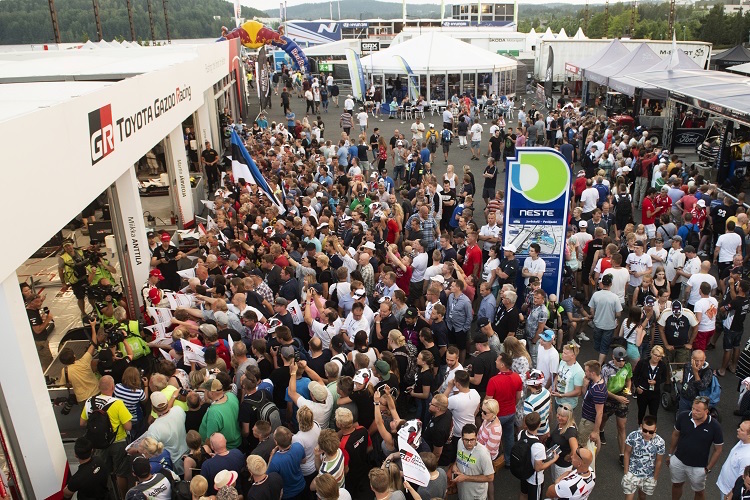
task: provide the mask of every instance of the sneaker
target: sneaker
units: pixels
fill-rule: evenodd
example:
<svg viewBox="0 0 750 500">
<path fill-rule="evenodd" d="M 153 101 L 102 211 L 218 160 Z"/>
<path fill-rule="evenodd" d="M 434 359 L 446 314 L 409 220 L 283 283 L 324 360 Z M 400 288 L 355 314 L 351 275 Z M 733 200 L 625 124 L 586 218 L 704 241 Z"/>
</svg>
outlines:
<svg viewBox="0 0 750 500">
<path fill-rule="evenodd" d="M 588 341 L 591 339 L 585 335 L 586 334 L 582 332 L 576 337 L 581 341 Z"/>
<path fill-rule="evenodd" d="M 606 445 L 607 443 L 606 437 L 602 431 L 600 431 L 599 438 L 600 436 L 600 441 L 602 445 Z"/>
</svg>

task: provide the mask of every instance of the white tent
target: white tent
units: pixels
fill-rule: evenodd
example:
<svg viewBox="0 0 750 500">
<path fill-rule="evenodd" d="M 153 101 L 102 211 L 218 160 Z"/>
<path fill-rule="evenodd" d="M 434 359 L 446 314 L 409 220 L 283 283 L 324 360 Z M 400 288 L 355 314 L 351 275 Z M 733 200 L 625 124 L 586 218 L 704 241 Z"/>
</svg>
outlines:
<svg viewBox="0 0 750 500">
<path fill-rule="evenodd" d="M 561 40 L 565 40 L 569 39 L 569 38 L 564 28 L 562 28 L 558 34 L 556 38 L 556 39 Z"/>
<path fill-rule="evenodd" d="M 581 27 L 579 27 L 577 31 L 573 37 L 574 39 L 579 40 L 587 39 Z"/>
<path fill-rule="evenodd" d="M 419 92 L 428 99 L 444 100 L 446 95 L 461 94 L 467 92 L 478 95 L 484 92 L 508 95 L 515 93 L 516 68 L 518 64 L 515 60 L 493 53 L 481 48 L 435 31 L 431 31 L 427 33 L 372 54 L 361 59 L 361 66 L 371 82 L 379 86 L 389 79 L 404 78 L 407 72 L 403 64 L 404 60 L 418 80 Z"/>
<path fill-rule="evenodd" d="M 555 36 L 550 27 L 549 26 L 543 35 L 542 35 L 541 39 L 544 40 L 551 40 L 555 39 Z"/>
</svg>

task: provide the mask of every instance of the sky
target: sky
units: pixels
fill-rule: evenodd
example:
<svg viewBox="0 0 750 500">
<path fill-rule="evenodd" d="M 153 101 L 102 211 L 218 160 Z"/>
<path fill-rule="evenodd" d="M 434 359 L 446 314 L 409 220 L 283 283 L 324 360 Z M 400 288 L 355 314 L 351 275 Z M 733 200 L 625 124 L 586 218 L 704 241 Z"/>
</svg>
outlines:
<svg viewBox="0 0 750 500">
<path fill-rule="evenodd" d="M 262 10 L 273 9 L 279 8 L 279 0 L 241 0 L 242 4 Z M 287 0 L 287 6 L 299 5 L 306 3 L 328 3 L 328 0 Z M 440 4 L 439 0 L 407 0 L 407 11 L 409 4 Z M 581 4 L 585 3 L 585 0 L 555 0 L 555 3 Z M 535 4 L 544 3 L 549 3 L 549 0 L 524 0 L 525 3 L 531 3 Z M 593 0 L 589 3 L 603 3 L 603 0 Z M 450 0 L 446 0 L 446 6 L 452 3 Z"/>
</svg>

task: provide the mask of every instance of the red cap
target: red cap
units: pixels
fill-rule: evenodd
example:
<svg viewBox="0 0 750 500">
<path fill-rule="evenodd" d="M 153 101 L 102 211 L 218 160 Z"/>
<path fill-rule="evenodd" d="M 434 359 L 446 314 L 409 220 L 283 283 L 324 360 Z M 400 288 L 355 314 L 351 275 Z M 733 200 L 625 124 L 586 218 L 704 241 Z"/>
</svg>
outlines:
<svg viewBox="0 0 750 500">
<path fill-rule="evenodd" d="M 155 268 L 156 269 L 152 269 L 149 273 L 149 276 L 155 276 L 161 279 L 163 279 L 164 278 L 160 270 Z"/>
<path fill-rule="evenodd" d="M 155 303 L 155 305 L 159 303 L 161 299 L 160 294 L 160 292 L 158 288 L 155 287 L 150 289 L 148 294 L 149 298 L 154 305 Z"/>
<path fill-rule="evenodd" d="M 161 237 L 161 241 L 169 241 L 171 240 L 171 236 L 167 233 L 162 233 Z"/>
</svg>

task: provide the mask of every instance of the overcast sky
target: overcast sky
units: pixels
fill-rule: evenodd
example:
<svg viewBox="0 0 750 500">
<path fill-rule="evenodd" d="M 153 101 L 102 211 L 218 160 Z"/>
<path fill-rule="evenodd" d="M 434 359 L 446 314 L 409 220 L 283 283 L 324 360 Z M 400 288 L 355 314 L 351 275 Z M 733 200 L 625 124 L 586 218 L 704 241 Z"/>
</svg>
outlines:
<svg viewBox="0 0 750 500">
<path fill-rule="evenodd" d="M 242 4 L 262 10 L 279 9 L 279 0 L 241 0 Z M 291 6 L 306 3 L 328 3 L 328 0 L 318 0 L 314 2 L 310 2 L 309 0 L 287 0 L 287 6 Z M 407 0 L 407 11 L 409 4 L 439 4 L 439 0 Z M 555 3 L 584 4 L 586 0 L 556 0 Z M 524 0 L 525 3 L 531 3 L 535 4 L 544 3 L 550 3 L 546 0 Z M 603 3 L 603 0 L 594 0 L 589 3 Z M 446 5 L 453 3 L 448 0 L 446 0 Z M 394 2 L 398 3 L 402 2 Z"/>
</svg>

